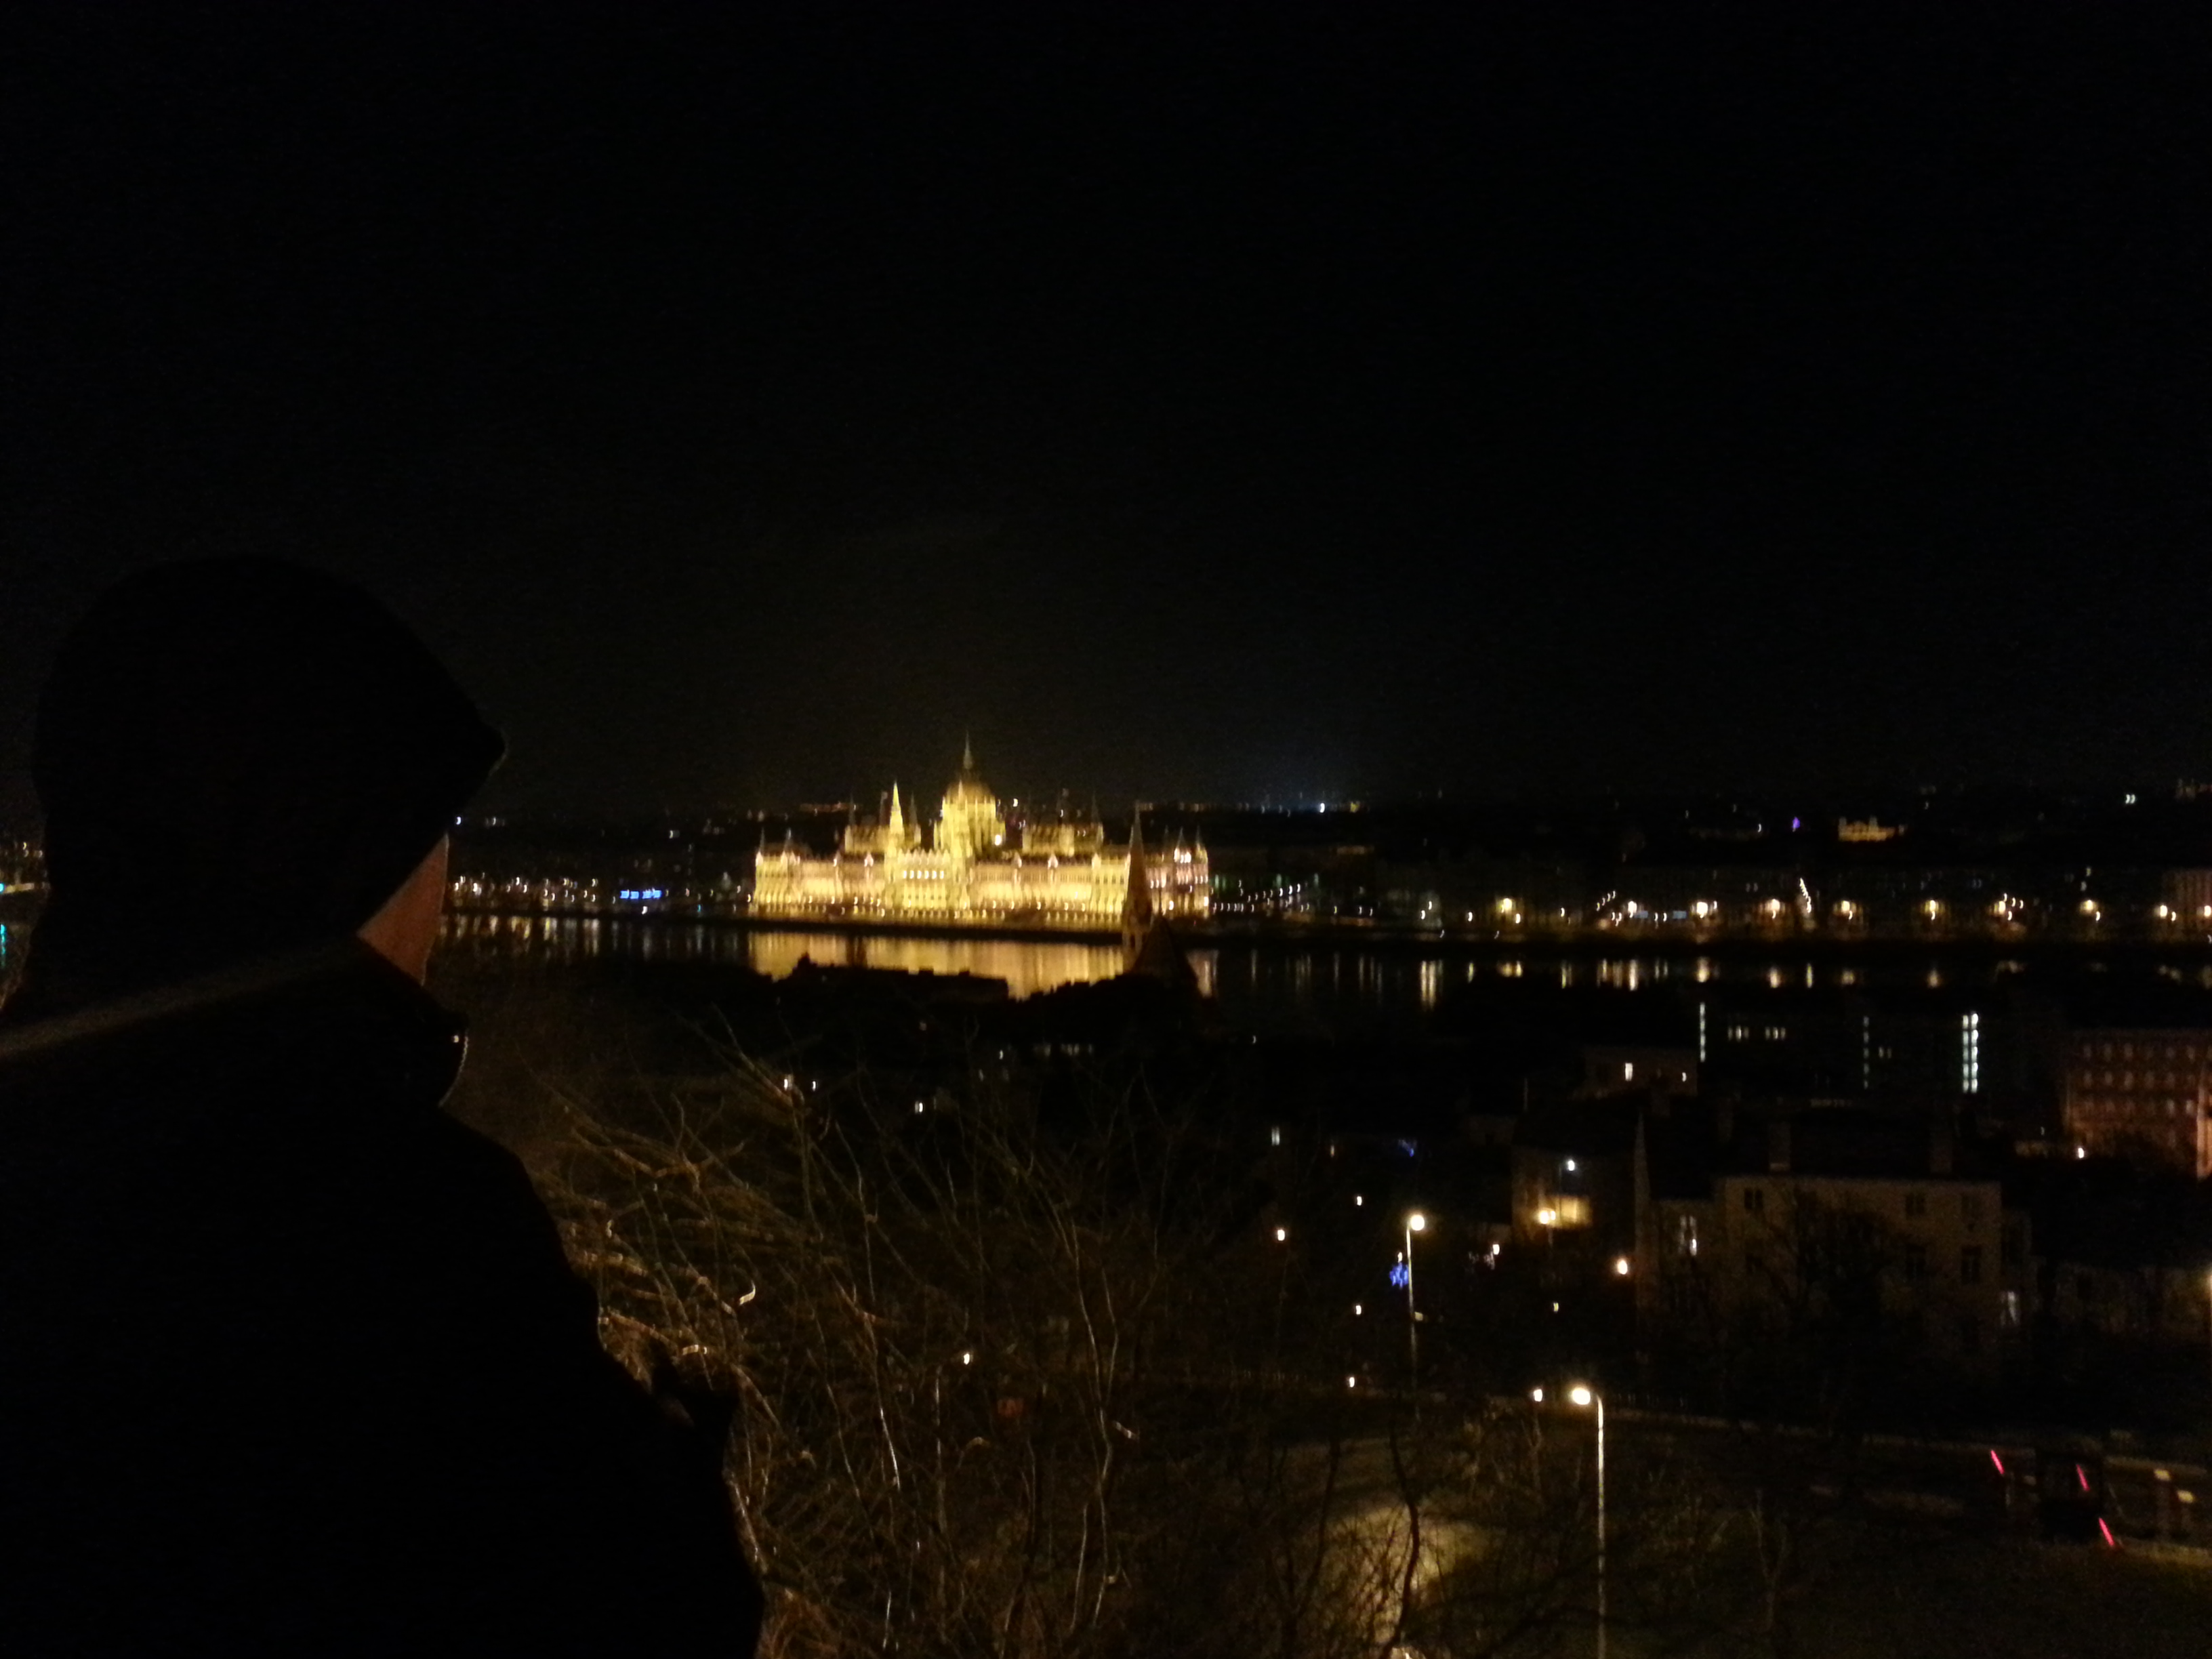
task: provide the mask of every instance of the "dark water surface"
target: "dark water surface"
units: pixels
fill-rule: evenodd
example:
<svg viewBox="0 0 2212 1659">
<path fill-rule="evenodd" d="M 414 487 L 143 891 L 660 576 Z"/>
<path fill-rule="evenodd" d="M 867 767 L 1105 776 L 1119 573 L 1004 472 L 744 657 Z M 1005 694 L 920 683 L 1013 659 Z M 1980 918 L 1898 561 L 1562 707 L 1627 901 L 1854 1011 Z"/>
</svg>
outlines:
<svg viewBox="0 0 2212 1659">
<path fill-rule="evenodd" d="M 1231 1018 L 1256 1024 L 1352 1018 L 1387 1024 L 1419 1020 L 1468 986 L 1510 981 L 1529 988 L 1603 988 L 1674 998 L 1708 983 L 1737 990 L 1982 988 L 2029 970 L 2029 961 L 1973 947 L 1881 945 L 1856 950 L 1824 942 L 1676 951 L 1522 945 L 1471 946 L 1404 939 L 1328 939 L 1194 940 L 1186 951 L 1200 987 Z M 463 915 L 448 919 L 446 950 L 483 961 L 510 959 L 553 964 L 601 959 L 728 963 L 781 978 L 802 963 L 999 978 L 1016 998 L 1113 976 L 1122 966 L 1118 945 L 1079 940 L 775 930 L 685 921 Z M 2158 971 L 2191 985 L 2212 987 L 2212 966 L 2195 960 L 2160 965 Z M 2096 969 L 2100 961 L 2069 954 L 2070 970 Z"/>
</svg>

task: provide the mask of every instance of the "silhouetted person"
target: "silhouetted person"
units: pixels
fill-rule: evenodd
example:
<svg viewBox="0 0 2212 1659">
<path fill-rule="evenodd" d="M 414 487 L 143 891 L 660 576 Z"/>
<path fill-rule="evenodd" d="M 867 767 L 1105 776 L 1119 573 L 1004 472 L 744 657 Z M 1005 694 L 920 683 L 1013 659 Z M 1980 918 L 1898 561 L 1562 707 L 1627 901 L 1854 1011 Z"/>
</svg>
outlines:
<svg viewBox="0 0 2212 1659">
<path fill-rule="evenodd" d="M 453 679 L 385 610 L 346 585 L 276 562 L 236 560 L 167 566 L 126 580 L 96 605 L 66 642 L 41 701 L 34 753 L 52 887 L 20 988 L 0 1017 L 0 1652 L 11 1654 L 750 1654 L 761 1601 L 738 1545 L 719 1454 L 602 1353 L 591 1294 L 567 1268 L 553 1224 L 514 1158 L 440 1109 L 464 1055 L 459 1024 L 419 987 L 443 901 L 447 830 L 502 749 Z"/>
</svg>

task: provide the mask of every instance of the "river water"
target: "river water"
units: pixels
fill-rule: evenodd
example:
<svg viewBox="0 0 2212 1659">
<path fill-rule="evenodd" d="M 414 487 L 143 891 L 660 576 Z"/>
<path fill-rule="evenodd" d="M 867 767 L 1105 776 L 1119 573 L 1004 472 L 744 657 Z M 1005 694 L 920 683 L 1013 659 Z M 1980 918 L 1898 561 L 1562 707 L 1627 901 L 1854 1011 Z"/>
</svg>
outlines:
<svg viewBox="0 0 2212 1659">
<path fill-rule="evenodd" d="M 2026 968 L 2021 961 L 1936 946 L 1854 952 L 1776 945 L 1766 951 L 1607 952 L 1585 947 L 1427 945 L 1418 940 L 1307 939 L 1194 941 L 1186 951 L 1200 985 L 1234 1019 L 1264 1024 L 1316 1019 L 1418 1020 L 1467 986 L 1507 980 L 1531 988 L 1605 987 L 1672 995 L 1708 982 L 1737 989 L 1984 988 Z M 1074 940 L 787 931 L 678 921 L 457 915 L 448 919 L 446 949 L 478 957 L 557 963 L 602 959 L 732 963 L 781 978 L 802 963 L 1002 979 L 1014 998 L 1112 977 L 1122 966 L 1118 945 Z M 2212 986 L 2212 967 L 2194 961 L 2161 969 L 2189 984 Z"/>
</svg>

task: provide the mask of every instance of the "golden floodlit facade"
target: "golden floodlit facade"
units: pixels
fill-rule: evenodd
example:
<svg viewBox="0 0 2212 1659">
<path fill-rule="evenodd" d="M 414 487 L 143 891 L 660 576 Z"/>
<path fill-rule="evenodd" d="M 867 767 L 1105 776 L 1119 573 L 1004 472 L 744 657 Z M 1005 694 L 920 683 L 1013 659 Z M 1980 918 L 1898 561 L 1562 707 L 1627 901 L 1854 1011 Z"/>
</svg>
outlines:
<svg viewBox="0 0 2212 1659">
<path fill-rule="evenodd" d="M 764 918 L 836 918 L 961 925 L 1023 925 L 1097 931 L 1121 926 L 1132 902 L 1132 848 L 1145 873 L 1152 910 L 1166 919 L 1203 919 L 1210 908 L 1210 872 L 1204 843 L 1146 849 L 1134 828 L 1128 846 L 1109 847 L 1101 823 L 1060 822 L 1011 829 L 968 751 L 943 798 L 933 836 L 906 819 L 896 785 L 884 823 L 848 825 L 837 850 L 827 857 L 812 855 L 788 841 L 757 852 L 751 909 Z"/>
</svg>

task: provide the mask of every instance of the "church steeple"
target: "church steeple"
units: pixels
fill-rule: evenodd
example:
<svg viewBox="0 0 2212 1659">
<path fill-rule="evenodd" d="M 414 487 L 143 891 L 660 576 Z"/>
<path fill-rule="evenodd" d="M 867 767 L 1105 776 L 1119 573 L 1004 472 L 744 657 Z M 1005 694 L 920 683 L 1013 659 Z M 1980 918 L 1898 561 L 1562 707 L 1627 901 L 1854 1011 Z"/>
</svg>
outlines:
<svg viewBox="0 0 2212 1659">
<path fill-rule="evenodd" d="M 1125 967 L 1133 967 L 1153 918 L 1148 865 L 1142 838 L 1140 811 L 1133 813 L 1127 853 L 1127 876 L 1121 922 Z"/>
<path fill-rule="evenodd" d="M 1163 981 L 1181 992 L 1195 994 L 1198 987 L 1194 973 L 1170 929 L 1165 915 L 1156 909 L 1152 901 L 1149 863 L 1142 841 L 1140 814 L 1133 814 L 1128 848 L 1128 882 L 1122 920 L 1124 974 L 1145 975 Z"/>
</svg>

